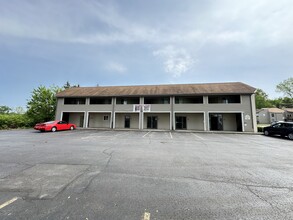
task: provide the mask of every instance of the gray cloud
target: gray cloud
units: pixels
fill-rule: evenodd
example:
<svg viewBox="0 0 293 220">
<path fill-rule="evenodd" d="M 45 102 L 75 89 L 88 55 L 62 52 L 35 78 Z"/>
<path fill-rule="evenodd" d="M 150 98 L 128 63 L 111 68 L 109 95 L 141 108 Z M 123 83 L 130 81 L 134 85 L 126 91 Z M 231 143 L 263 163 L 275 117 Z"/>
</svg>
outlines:
<svg viewBox="0 0 293 220">
<path fill-rule="evenodd" d="M 190 56 L 186 50 L 181 48 L 175 48 L 174 46 L 170 45 L 168 46 L 163 48 L 159 50 L 153 52 L 153 55 L 162 59 L 163 60 L 164 68 L 165 72 L 168 73 L 172 74 L 173 77 L 179 77 L 184 73 L 191 69 L 194 63 L 195 63 L 194 59 Z"/>
<path fill-rule="evenodd" d="M 209 7 L 205 6 L 204 11 L 192 6 L 194 5 L 198 6 L 198 3 L 189 2 L 190 7 L 194 12 L 188 11 L 185 15 L 170 9 L 171 13 L 164 12 L 165 19 L 161 19 L 159 12 L 152 14 L 151 23 L 141 19 L 139 12 L 136 12 L 137 20 L 133 20 L 127 13 L 127 6 L 93 1 L 70 1 L 70 6 L 67 1 L 62 2 L 58 1 L 38 1 L 33 4 L 25 1 L 19 1 L 13 0 L 0 9 L 0 34 L 12 35 L 17 37 L 32 38 L 55 41 L 91 44 L 131 43 L 142 42 L 157 44 L 187 44 L 198 45 L 209 42 L 222 44 L 237 43 L 241 43 L 247 45 L 273 45 L 292 41 L 293 30 L 289 21 L 293 21 L 293 2 L 288 0 L 261 0 L 257 2 L 249 0 L 243 2 L 228 0 L 209 2 Z M 18 7 L 14 7 L 17 3 Z"/>
<path fill-rule="evenodd" d="M 18 80 L 20 73 L 30 73 L 32 77 L 27 77 L 27 81 L 19 86 L 27 83 L 27 87 L 31 86 L 29 80 L 38 79 L 38 83 L 56 83 L 56 79 L 62 80 L 59 75 L 68 74 L 79 83 L 91 84 L 94 78 L 101 83 L 116 84 L 166 83 L 166 79 L 181 82 L 190 82 L 241 81 L 249 83 L 273 94 L 275 85 L 292 75 L 293 27 L 293 0 L 248 0 L 244 1 L 226 0 L 217 1 L 209 0 L 184 0 L 184 4 L 179 0 L 142 1 L 94 0 L 81 1 L 77 0 L 42 0 L 34 1 L 10 0 L 0 2 L 0 55 L 3 60 L 1 67 L 8 75 L 3 80 L 3 91 L 9 89 L 12 74 Z M 51 77 L 49 82 L 44 76 L 51 76 L 53 72 L 59 77 Z M 91 78 L 84 77 L 79 73 L 88 74 Z"/>
</svg>

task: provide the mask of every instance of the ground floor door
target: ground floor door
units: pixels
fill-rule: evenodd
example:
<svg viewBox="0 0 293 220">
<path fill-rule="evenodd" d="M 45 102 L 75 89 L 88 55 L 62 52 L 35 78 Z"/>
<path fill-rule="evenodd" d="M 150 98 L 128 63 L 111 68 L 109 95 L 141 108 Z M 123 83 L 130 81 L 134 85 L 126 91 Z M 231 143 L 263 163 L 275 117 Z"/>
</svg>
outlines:
<svg viewBox="0 0 293 220">
<path fill-rule="evenodd" d="M 186 120 L 187 121 L 185 116 L 176 116 L 176 129 L 187 129 L 187 124 Z"/>
<path fill-rule="evenodd" d="M 124 124 L 124 128 L 130 128 L 130 116 L 125 116 Z"/>
<path fill-rule="evenodd" d="M 157 129 L 158 121 L 158 117 L 156 116 L 148 116 L 147 119 L 147 128 L 150 129 Z"/>
<path fill-rule="evenodd" d="M 218 131 L 222 131 L 223 129 L 223 115 L 221 114 L 210 114 L 210 130 Z"/>
</svg>

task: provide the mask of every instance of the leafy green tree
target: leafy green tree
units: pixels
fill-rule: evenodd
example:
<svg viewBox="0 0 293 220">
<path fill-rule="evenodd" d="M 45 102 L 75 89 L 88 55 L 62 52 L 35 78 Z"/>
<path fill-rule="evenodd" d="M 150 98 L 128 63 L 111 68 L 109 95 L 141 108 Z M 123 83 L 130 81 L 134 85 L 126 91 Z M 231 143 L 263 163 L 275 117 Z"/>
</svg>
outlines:
<svg viewBox="0 0 293 220">
<path fill-rule="evenodd" d="M 293 108 L 293 99 L 286 97 L 282 98 L 280 98 L 272 100 L 269 101 L 273 104 L 272 105 L 278 108 Z"/>
<path fill-rule="evenodd" d="M 15 107 L 13 111 L 13 113 L 18 114 L 24 114 L 25 112 L 24 108 L 20 106 L 16 107 Z"/>
<path fill-rule="evenodd" d="M 276 90 L 277 92 L 281 92 L 285 94 L 284 95 L 289 97 L 289 98 L 293 99 L 293 77 L 291 77 L 287 79 L 280 83 L 276 86 Z"/>
<path fill-rule="evenodd" d="M 63 88 L 66 89 L 74 87 L 80 87 L 80 85 L 79 84 L 75 85 L 71 85 L 69 81 L 68 81 L 64 84 Z"/>
<path fill-rule="evenodd" d="M 282 106 L 282 107 L 289 108 L 293 108 L 293 98 L 290 98 L 286 97 L 282 99 L 282 104 L 281 102 Z"/>
<path fill-rule="evenodd" d="M 283 100 L 282 98 L 278 98 L 274 99 L 268 101 L 271 103 L 272 107 L 281 108 L 282 108 L 282 104 Z"/>
<path fill-rule="evenodd" d="M 269 99 L 268 100 L 268 95 L 261 89 L 257 89 L 256 92 L 255 96 L 256 104 L 256 108 L 259 109 L 264 108 L 273 107 L 273 106 Z"/>
<path fill-rule="evenodd" d="M 56 93 L 61 91 L 62 89 L 58 87 L 55 86 L 47 88 L 44 86 L 39 86 L 39 87 L 33 90 L 31 97 L 28 101 L 27 104 L 27 110 L 28 108 L 27 114 L 32 120 L 35 123 L 39 122 L 43 122 L 53 120 L 55 116 L 55 112 L 57 104 Z"/>
<path fill-rule="evenodd" d="M 13 110 L 9 107 L 7 106 L 0 106 L 0 114 L 7 114 L 11 112 L 9 111 Z"/>
</svg>

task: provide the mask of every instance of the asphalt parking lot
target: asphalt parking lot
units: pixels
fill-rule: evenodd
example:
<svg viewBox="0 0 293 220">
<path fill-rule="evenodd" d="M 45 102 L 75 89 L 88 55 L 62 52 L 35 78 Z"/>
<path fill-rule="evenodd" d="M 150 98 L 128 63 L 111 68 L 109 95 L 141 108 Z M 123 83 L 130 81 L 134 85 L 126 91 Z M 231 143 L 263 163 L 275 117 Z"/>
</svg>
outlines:
<svg viewBox="0 0 293 220">
<path fill-rule="evenodd" d="M 262 135 L 198 133 L 176 132 L 76 130 L 51 133 L 40 133 L 33 130 L 17 130 L 13 131 L 0 131 L 0 219 L 99 219 L 121 220 L 188 219 L 293 219 L 293 141 L 276 137 L 266 137 Z"/>
</svg>

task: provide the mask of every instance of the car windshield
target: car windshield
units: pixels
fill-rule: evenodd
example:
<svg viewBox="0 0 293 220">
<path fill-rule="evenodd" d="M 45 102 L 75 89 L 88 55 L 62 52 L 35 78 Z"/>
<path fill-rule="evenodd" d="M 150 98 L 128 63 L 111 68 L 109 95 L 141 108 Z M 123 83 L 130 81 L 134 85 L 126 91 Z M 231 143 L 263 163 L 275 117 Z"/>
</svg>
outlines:
<svg viewBox="0 0 293 220">
<path fill-rule="evenodd" d="M 48 121 L 50 122 L 46 122 L 43 124 L 52 124 L 56 121 Z"/>
</svg>

